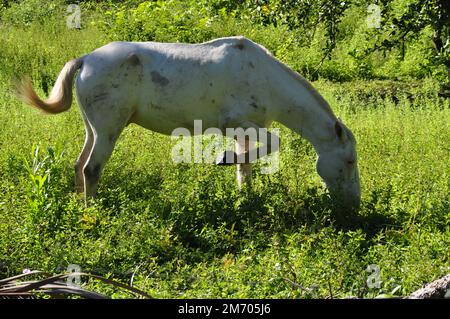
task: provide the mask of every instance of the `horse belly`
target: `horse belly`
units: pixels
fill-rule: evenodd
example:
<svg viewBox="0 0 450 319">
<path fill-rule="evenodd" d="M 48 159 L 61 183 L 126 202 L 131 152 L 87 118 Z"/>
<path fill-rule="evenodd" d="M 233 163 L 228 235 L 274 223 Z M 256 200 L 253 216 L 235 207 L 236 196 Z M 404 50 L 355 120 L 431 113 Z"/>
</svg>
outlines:
<svg viewBox="0 0 450 319">
<path fill-rule="evenodd" d="M 206 76 L 197 74 L 191 74 L 191 77 L 167 73 L 150 74 L 149 79 L 143 81 L 143 85 L 146 86 L 139 100 L 139 104 L 133 117 L 133 122 L 146 128 L 164 134 L 170 134 L 175 128 L 187 128 L 193 135 L 194 131 L 194 121 L 201 121 L 203 130 L 210 127 L 219 127 L 222 119 L 221 110 L 223 103 L 223 89 L 215 88 L 213 82 L 205 80 Z M 220 83 L 215 83 L 217 87 Z"/>
<path fill-rule="evenodd" d="M 213 105 L 208 105 L 201 101 L 190 101 L 186 99 L 183 101 L 178 101 L 175 99 L 163 99 L 156 97 L 140 102 L 132 118 L 132 122 L 150 130 L 163 134 L 170 135 L 176 128 L 186 128 L 193 134 L 198 134 L 200 129 L 202 131 L 207 128 L 220 126 L 220 111 Z"/>
</svg>

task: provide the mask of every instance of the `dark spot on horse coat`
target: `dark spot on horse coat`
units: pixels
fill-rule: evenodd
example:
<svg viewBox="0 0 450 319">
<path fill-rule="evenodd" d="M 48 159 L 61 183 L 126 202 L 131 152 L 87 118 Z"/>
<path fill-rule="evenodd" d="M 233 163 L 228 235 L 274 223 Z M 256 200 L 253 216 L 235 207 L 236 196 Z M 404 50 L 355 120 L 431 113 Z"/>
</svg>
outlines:
<svg viewBox="0 0 450 319">
<path fill-rule="evenodd" d="M 253 94 L 251 97 L 251 101 L 252 100 L 250 104 L 253 108 L 258 109 L 258 106 L 256 102 L 257 99 L 256 98 Z"/>
<path fill-rule="evenodd" d="M 108 94 L 109 93 L 104 92 L 99 94 L 98 94 L 94 96 L 94 102 L 107 98 Z"/>
<path fill-rule="evenodd" d="M 84 168 L 84 174 L 86 177 L 87 178 L 91 180 L 99 178 L 100 174 L 101 166 L 102 165 L 98 163 L 91 167 L 90 165 Z"/>
<path fill-rule="evenodd" d="M 93 96 L 87 97 L 86 100 L 86 104 L 85 104 L 87 108 L 89 108 L 94 104 L 101 101 L 106 99 L 107 98 L 109 94 L 105 92 L 103 92 L 98 94 L 97 94 Z"/>
<path fill-rule="evenodd" d="M 151 103 L 150 102 L 150 107 L 153 109 L 157 110 L 161 110 L 163 108 L 161 106 Z"/>
<path fill-rule="evenodd" d="M 166 86 L 170 82 L 166 77 L 162 76 L 159 72 L 155 71 L 153 71 L 151 72 L 152 82 L 153 82 L 161 86 Z"/>
<path fill-rule="evenodd" d="M 141 62 L 139 58 L 135 53 L 131 53 L 128 57 L 127 59 L 131 64 L 132 65 L 136 66 L 141 64 Z"/>
<path fill-rule="evenodd" d="M 243 50 L 244 49 L 244 45 L 241 43 L 239 43 L 235 45 L 234 48 L 236 48 L 240 50 Z"/>
<path fill-rule="evenodd" d="M 251 62 L 249 62 L 249 66 L 252 68 L 255 68 L 254 64 Z"/>
</svg>

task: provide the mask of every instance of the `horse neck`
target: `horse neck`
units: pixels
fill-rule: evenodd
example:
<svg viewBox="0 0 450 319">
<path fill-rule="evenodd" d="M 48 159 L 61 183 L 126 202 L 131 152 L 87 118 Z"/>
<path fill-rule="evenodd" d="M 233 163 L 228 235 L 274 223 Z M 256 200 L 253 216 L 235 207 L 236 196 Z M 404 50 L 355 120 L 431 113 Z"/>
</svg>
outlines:
<svg viewBox="0 0 450 319">
<path fill-rule="evenodd" d="M 318 154 L 329 149 L 335 139 L 334 126 L 337 120 L 328 104 L 320 94 L 304 79 L 292 71 L 288 70 L 282 70 L 286 73 L 285 80 L 275 86 L 279 88 L 277 96 L 278 112 L 275 120 L 291 129 L 309 141 L 313 146 Z"/>
</svg>

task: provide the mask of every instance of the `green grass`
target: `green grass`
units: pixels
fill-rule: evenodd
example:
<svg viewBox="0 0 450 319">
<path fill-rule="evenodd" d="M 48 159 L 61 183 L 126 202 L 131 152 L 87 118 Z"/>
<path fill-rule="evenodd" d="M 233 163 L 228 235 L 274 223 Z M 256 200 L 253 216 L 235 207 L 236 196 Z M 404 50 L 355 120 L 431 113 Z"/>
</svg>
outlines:
<svg viewBox="0 0 450 319">
<path fill-rule="evenodd" d="M 68 112 L 55 116 L 46 116 L 18 102 L 9 91 L 11 79 L 20 74 L 31 74 L 41 95 L 48 91 L 64 63 L 71 58 L 86 53 L 108 41 L 104 34 L 92 27 L 81 31 L 65 30 L 63 25 L 54 22 L 26 27 L 0 26 L 0 219 L 0 278 L 16 274 L 27 268 L 55 272 L 63 271 L 70 264 L 79 264 L 83 271 L 98 273 L 127 283 L 134 273 L 134 285 L 155 297 L 191 298 L 195 297 L 260 298 L 340 298 L 352 296 L 371 298 L 383 293 L 409 294 L 423 284 L 450 272 L 449 145 L 449 102 L 437 97 L 437 83 L 431 79 L 409 85 L 387 82 L 353 82 L 341 84 L 320 81 L 313 83 L 330 103 L 334 111 L 353 131 L 357 139 L 362 188 L 362 208 L 355 214 L 333 211 L 324 188 L 315 170 L 315 155 L 311 145 L 282 126 L 281 171 L 271 175 L 260 175 L 256 169 L 252 192 L 237 194 L 234 168 L 195 164 L 176 165 L 170 159 L 171 139 L 132 125 L 123 133 L 102 177 L 98 199 L 87 210 L 73 190 L 73 164 L 84 142 L 84 130 L 76 103 Z M 381 288 L 367 288 L 366 281 L 370 273 L 365 270 L 371 263 L 380 266 Z M 102 285 L 85 284 L 115 297 L 127 296 Z M 255 39 L 264 35 L 255 31 Z"/>
</svg>

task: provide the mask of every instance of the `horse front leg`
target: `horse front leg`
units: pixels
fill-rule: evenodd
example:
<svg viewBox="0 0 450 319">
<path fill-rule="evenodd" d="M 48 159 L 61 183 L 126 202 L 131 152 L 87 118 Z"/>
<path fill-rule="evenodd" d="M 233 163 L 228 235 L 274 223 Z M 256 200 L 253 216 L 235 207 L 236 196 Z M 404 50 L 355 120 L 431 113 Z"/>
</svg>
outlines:
<svg viewBox="0 0 450 319">
<path fill-rule="evenodd" d="M 238 144 L 245 151 L 237 156 L 238 163 L 250 163 L 279 150 L 279 138 L 277 135 L 270 132 L 265 128 L 258 125 L 252 122 L 246 122 L 238 126 L 243 129 L 245 134 L 250 134 L 242 136 L 240 135 L 235 138 Z M 262 145 L 255 147 L 257 141 Z M 245 141 L 250 140 L 247 142 Z"/>
<path fill-rule="evenodd" d="M 238 126 L 244 134 L 236 134 L 235 137 L 237 154 L 231 151 L 226 151 L 219 159 L 217 163 L 219 165 L 224 165 L 237 164 L 237 178 L 238 188 L 241 189 L 244 184 L 249 186 L 251 184 L 252 162 L 279 150 L 279 137 L 276 135 L 267 131 L 268 130 L 252 122 L 245 122 Z M 256 141 L 260 142 L 262 145 L 256 148 Z"/>
<path fill-rule="evenodd" d="M 238 160 L 237 169 L 237 180 L 238 190 L 242 190 L 244 184 L 249 188 L 251 187 L 252 163 L 250 162 L 239 163 Z M 248 154 L 250 149 L 254 148 L 255 142 L 246 137 L 243 141 L 236 140 L 236 148 L 237 158 L 240 158 L 240 156 L 245 156 L 245 154 Z"/>
</svg>

